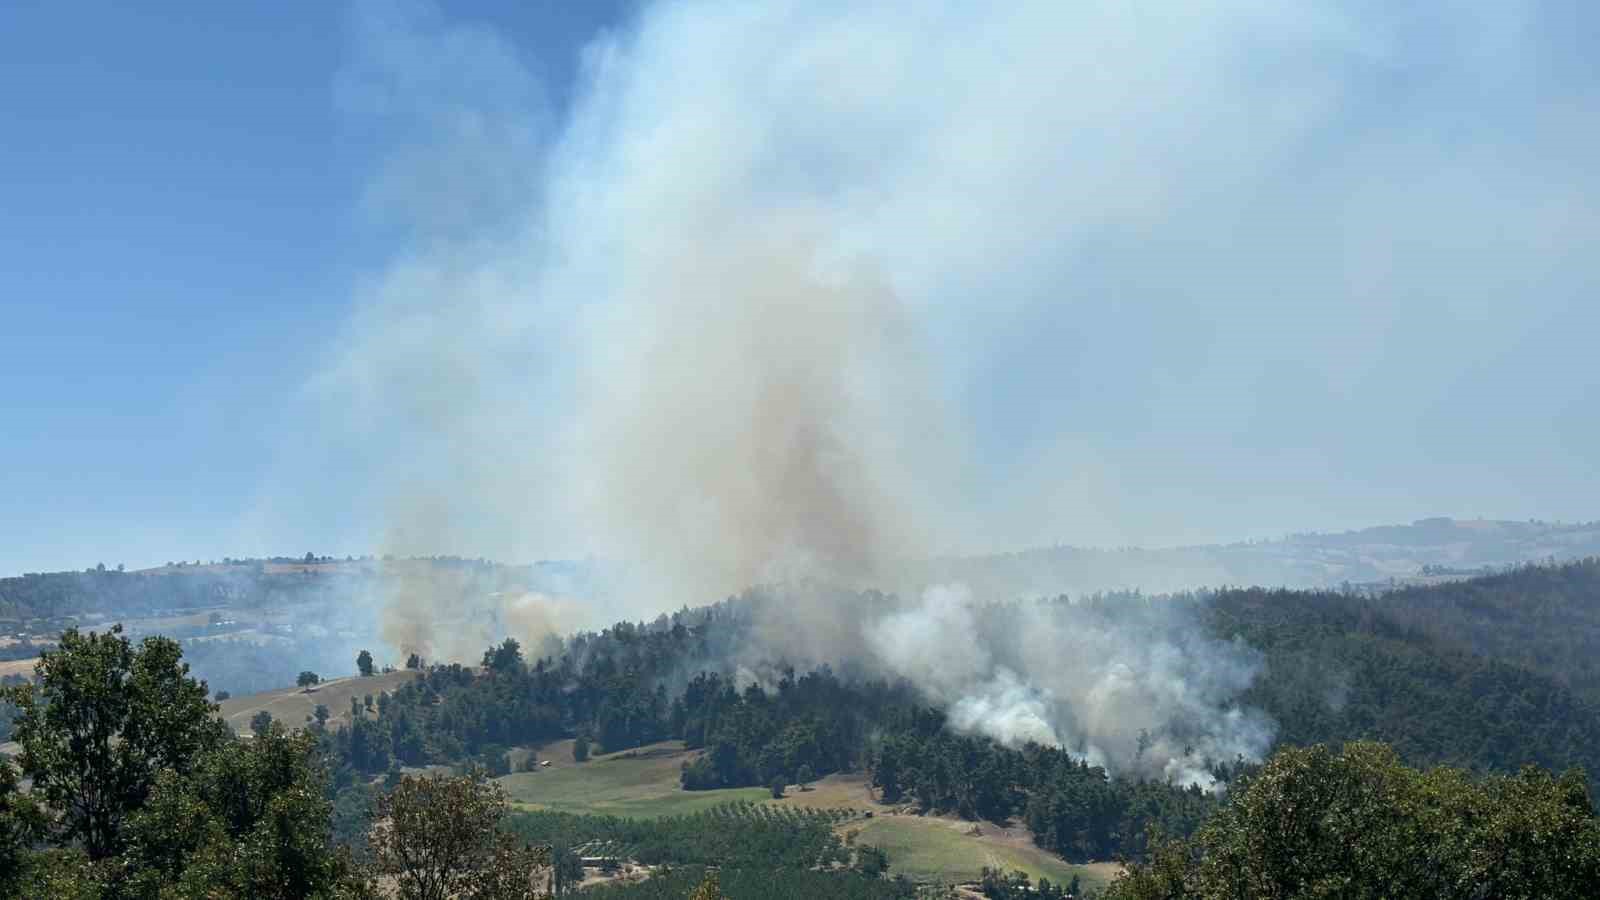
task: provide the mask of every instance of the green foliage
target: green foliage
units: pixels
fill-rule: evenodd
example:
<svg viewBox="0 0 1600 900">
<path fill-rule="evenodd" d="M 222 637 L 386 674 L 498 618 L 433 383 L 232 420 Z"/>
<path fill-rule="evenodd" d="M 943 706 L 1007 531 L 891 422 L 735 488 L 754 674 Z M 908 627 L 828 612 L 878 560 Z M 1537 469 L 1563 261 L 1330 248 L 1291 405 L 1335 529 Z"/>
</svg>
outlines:
<svg viewBox="0 0 1600 900">
<path fill-rule="evenodd" d="M 770 791 L 773 799 L 782 799 L 785 795 L 786 781 L 780 776 L 775 776 L 770 785 Z"/>
<path fill-rule="evenodd" d="M 122 891 L 128 896 L 157 898 L 167 888 L 181 897 L 229 896 L 271 898 L 334 897 L 354 881 L 348 861 L 330 848 L 327 833 L 332 805 L 324 796 L 322 775 L 316 768 L 315 740 L 308 734 L 288 734 L 276 725 L 251 741 L 233 741 L 202 756 L 190 778 L 163 772 L 147 803 L 128 820 L 122 864 L 128 875 Z"/>
<path fill-rule="evenodd" d="M 1543 675 L 1568 688 L 1590 704 L 1600 704 L 1600 605 L 1593 601 L 1600 589 L 1600 557 L 1559 565 L 1526 565 L 1507 572 L 1426 587 L 1407 587 L 1381 597 L 1384 614 L 1402 628 L 1425 636 L 1441 645 Z"/>
<path fill-rule="evenodd" d="M 493 900 L 530 896 L 534 870 L 551 866 L 551 855 L 547 844 L 537 848 L 519 841 L 499 826 L 508 809 L 499 787 L 476 774 L 460 777 L 433 775 L 418 778 L 407 776 L 379 802 L 380 826 L 375 832 L 371 846 L 380 871 L 394 878 L 400 900 Z"/>
<path fill-rule="evenodd" d="M 31 795 L 21 795 L 10 764 L 0 764 L 0 883 L 7 895 L 96 898 L 327 898 L 363 896 L 366 884 L 327 843 L 329 813 L 314 738 L 267 726 L 251 741 L 236 739 L 216 717 L 217 708 L 206 700 L 206 685 L 189 677 L 176 643 L 162 638 L 148 638 L 135 649 L 115 628 L 107 634 L 64 632 L 60 649 L 40 660 L 38 684 L 10 689 L 20 712 L 17 725 L 23 771 L 35 781 Z M 30 850 L 44 834 L 47 821 L 58 826 L 49 837 L 60 849 Z M 50 811 L 48 819 L 34 804 L 36 798 Z"/>
<path fill-rule="evenodd" d="M 661 872 L 642 882 L 627 884 L 602 885 L 586 889 L 581 896 L 588 900 L 684 900 L 706 885 L 708 876 L 715 875 L 713 896 L 734 900 L 875 900 L 909 900 L 919 895 L 916 886 L 903 880 L 869 879 L 851 872 L 800 870 L 776 874 L 758 869 L 722 869 L 712 872 L 696 866 Z"/>
<path fill-rule="evenodd" d="M 700 883 L 689 896 L 688 900 L 727 900 L 721 889 L 719 874 L 715 871 L 709 871 L 703 877 Z"/>
<path fill-rule="evenodd" d="M 162 637 L 147 638 L 135 649 L 115 625 L 109 632 L 83 634 L 72 628 L 63 633 L 59 650 L 43 655 L 37 668 L 38 683 L 8 689 L 8 695 L 19 710 L 13 737 L 23 746 L 19 759 L 23 773 L 33 780 L 33 794 L 57 816 L 65 837 L 81 841 L 91 859 L 100 861 L 122 849 L 122 825 L 129 814 L 144 804 L 163 769 L 182 777 L 190 773 L 201 753 L 219 745 L 227 735 L 203 684 L 188 677 L 177 643 Z"/>
<path fill-rule="evenodd" d="M 1559 640 L 1553 632 L 1540 640 L 1514 610 L 1531 596 L 1557 583 L 1570 606 L 1588 608 L 1579 591 L 1600 594 L 1600 569 L 1590 562 L 1564 567 L 1526 569 L 1469 582 L 1405 590 L 1376 597 L 1332 592 L 1229 590 L 1210 598 L 1208 612 L 1213 630 L 1223 638 L 1239 638 L 1264 653 L 1263 674 L 1239 701 L 1267 712 L 1279 725 L 1278 742 L 1298 746 L 1368 738 L 1391 744 L 1408 763 L 1456 765 L 1482 771 L 1514 772 L 1527 762 L 1558 770 L 1576 766 L 1600 773 L 1600 710 L 1581 693 L 1549 674 L 1525 667 L 1518 655 L 1478 656 L 1444 634 L 1480 634 L 1488 630 L 1472 624 L 1483 618 L 1498 622 L 1509 632 L 1526 634 L 1535 645 Z M 1556 628 L 1571 624 L 1573 615 L 1545 617 Z M 1476 645 L 1490 650 L 1497 645 L 1485 638 Z"/>
<path fill-rule="evenodd" d="M 27 793 L 20 789 L 18 773 L 8 760 L 0 758 L 0 896 L 16 896 L 20 888 L 24 874 L 30 867 L 29 850 L 46 833 L 47 821 L 45 814 Z"/>
<path fill-rule="evenodd" d="M 1531 768 L 1515 776 L 1474 777 L 1458 769 L 1415 770 L 1402 766 L 1393 750 L 1380 744 L 1355 743 L 1336 753 L 1322 746 L 1279 751 L 1190 842 L 1163 845 L 1148 864 L 1136 865 L 1110 889 L 1113 900 L 1154 900 L 1158 898 L 1442 898 L 1533 898 L 1586 896 L 1600 880 L 1600 828 L 1580 773 L 1557 777 Z"/>
<path fill-rule="evenodd" d="M 874 846 L 864 845 L 855 848 L 855 868 L 864 875 L 868 877 L 877 877 L 886 873 L 889 868 L 889 861 L 888 854 L 881 848 Z"/>
<path fill-rule="evenodd" d="M 101 900 L 109 895 L 115 873 L 114 860 L 92 861 L 80 848 L 67 849 L 46 849 L 32 855 L 21 877 L 21 888 L 13 896 L 31 898 L 50 898 L 54 900 Z"/>
<path fill-rule="evenodd" d="M 375 668 L 373 658 L 368 650 L 362 649 L 358 654 L 356 659 L 358 670 L 361 676 L 368 677 L 375 675 Z"/>
<path fill-rule="evenodd" d="M 1070 891 L 1064 886 L 1052 884 L 1048 879 L 1042 879 L 1037 886 L 1033 885 L 1028 874 L 1020 871 L 1005 872 L 997 868 L 985 867 L 982 871 L 978 888 L 979 892 L 989 900 L 1063 900 L 1075 894 L 1075 888 Z"/>
<path fill-rule="evenodd" d="M 258 711 L 251 717 L 250 726 L 252 733 L 259 736 L 266 732 L 273 722 L 273 717 L 269 711 L 263 709 Z"/>
<path fill-rule="evenodd" d="M 368 783 L 351 784 L 335 793 L 329 825 L 329 837 L 335 845 L 348 848 L 355 860 L 366 861 L 369 857 L 369 844 L 370 832 L 376 816 L 378 792 Z"/>
<path fill-rule="evenodd" d="M 822 810 L 809 807 L 776 807 L 749 802 L 735 802 L 689 815 L 644 819 L 579 815 L 546 811 L 515 812 L 507 819 L 507 827 L 524 840 L 537 844 L 580 844 L 605 848 L 608 855 L 631 858 L 648 865 L 715 865 L 724 867 L 794 870 L 848 866 L 850 853 L 832 828 L 855 814 L 844 810 Z"/>
<path fill-rule="evenodd" d="M 950 733 L 940 712 L 929 709 L 912 709 L 887 721 L 870 765 L 874 783 L 886 802 L 911 802 L 924 811 L 1003 821 L 1016 814 L 1029 826 L 1036 844 L 1071 860 L 1099 860 L 1120 854 L 1137 856 L 1145 851 L 1147 830 L 1154 828 L 1185 835 L 1193 831 L 1217 805 L 1217 798 L 1194 787 L 1185 789 L 1168 783 L 1129 777 L 1114 779 L 1106 772 L 1058 748 L 1028 745 L 1020 749 L 1006 748 L 987 739 Z"/>
<path fill-rule="evenodd" d="M 590 753 L 589 741 L 587 737 L 583 735 L 579 735 L 574 741 L 573 750 L 573 756 L 575 761 L 580 763 L 585 762 L 589 759 Z"/>
<path fill-rule="evenodd" d="M 314 672 L 308 670 L 300 672 L 296 682 L 298 687 L 305 687 L 314 686 L 320 683 L 320 677 Z"/>
<path fill-rule="evenodd" d="M 485 745 L 480 754 L 480 763 L 490 777 L 501 777 L 511 773 L 511 767 L 510 758 L 506 748 L 496 744 Z"/>
</svg>

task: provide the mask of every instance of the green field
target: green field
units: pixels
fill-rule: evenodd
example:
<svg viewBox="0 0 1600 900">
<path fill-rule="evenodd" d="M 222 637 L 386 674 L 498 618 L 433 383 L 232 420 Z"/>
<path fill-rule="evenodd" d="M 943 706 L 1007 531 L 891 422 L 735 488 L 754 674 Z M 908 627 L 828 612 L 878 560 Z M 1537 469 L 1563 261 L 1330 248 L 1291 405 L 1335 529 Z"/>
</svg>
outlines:
<svg viewBox="0 0 1600 900">
<path fill-rule="evenodd" d="M 540 749 L 539 758 L 551 760 L 552 766 L 535 772 L 517 773 L 497 779 L 514 805 L 582 814 L 614 815 L 645 818 L 691 813 L 734 800 L 757 800 L 770 795 L 766 789 L 752 788 L 691 792 L 680 789 L 678 777 L 681 763 L 691 755 L 677 742 L 667 742 L 617 754 L 597 756 L 580 765 L 571 759 L 571 741 L 565 741 Z"/>
<path fill-rule="evenodd" d="M 889 854 L 891 871 L 919 881 L 976 882 L 984 866 L 1026 871 L 1036 882 L 1041 876 L 1064 885 L 1077 874 L 1085 887 L 1099 887 L 1115 875 L 1115 864 L 1072 865 L 1037 848 L 1020 832 L 1009 836 L 988 822 L 980 824 L 981 835 L 968 834 L 974 823 L 939 817 L 889 814 L 873 800 L 863 776 L 830 776 L 805 793 L 793 788 L 783 800 L 771 800 L 768 789 L 756 788 L 688 792 L 680 789 L 678 775 L 681 764 L 693 755 L 678 742 L 666 742 L 623 753 L 598 756 L 581 765 L 572 760 L 572 741 L 562 741 L 538 750 L 539 759 L 549 759 L 551 767 L 497 778 L 514 805 L 525 808 L 645 818 L 691 813 L 734 800 L 759 801 L 776 805 L 877 810 L 876 817 L 839 826 L 840 833 L 857 832 L 855 841 L 880 847 Z"/>
<path fill-rule="evenodd" d="M 1076 874 L 1085 888 L 1097 888 L 1109 882 L 1119 868 L 1114 864 L 1073 865 L 1033 846 L 1026 838 L 1007 838 L 993 833 L 993 827 L 984 823 L 982 837 L 965 833 L 973 824 L 934 817 L 880 815 L 866 822 L 853 822 L 840 829 L 845 832 L 856 831 L 856 843 L 874 845 L 888 852 L 891 872 L 918 881 L 969 882 L 978 880 L 984 867 L 1026 871 L 1036 883 L 1041 876 L 1064 885 Z"/>
</svg>

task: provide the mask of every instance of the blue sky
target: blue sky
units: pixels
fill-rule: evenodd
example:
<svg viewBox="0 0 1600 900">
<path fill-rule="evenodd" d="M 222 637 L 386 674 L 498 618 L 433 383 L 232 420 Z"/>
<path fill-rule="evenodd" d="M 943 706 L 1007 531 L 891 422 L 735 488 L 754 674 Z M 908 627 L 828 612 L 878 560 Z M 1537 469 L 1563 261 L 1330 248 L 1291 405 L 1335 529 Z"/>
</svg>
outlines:
<svg viewBox="0 0 1600 900">
<path fill-rule="evenodd" d="M 363 11 L 337 2 L 274 6 L 182 2 L 146 9 L 115 4 L 90 7 L 25 1 L 0 8 L 0 306 L 7 349 L 0 357 L 7 425 L 0 449 L 0 569 L 9 573 L 124 561 L 142 566 L 176 557 L 236 555 L 262 548 L 227 543 L 272 467 L 282 429 L 295 427 L 285 401 L 298 392 L 351 306 L 353 281 L 393 250 L 393 234 L 363 212 L 362 198 L 387 139 L 381 124 L 340 113 L 335 82 L 352 59 L 352 33 Z M 452 11 L 510 35 L 557 94 L 583 42 L 626 8 L 621 3 L 452 3 Z M 317 511 L 305 527 L 325 542 Z"/>
<path fill-rule="evenodd" d="M 595 435 L 654 446 L 690 432 L 725 447 L 747 408 L 576 412 L 580 397 L 650 397 L 650 384 L 710 388 L 682 372 L 707 354 L 651 356 L 658 339 L 739 343 L 783 316 L 758 316 L 745 332 L 679 291 L 731 263 L 710 241 L 663 242 L 662 231 L 739 222 L 791 233 L 879 274 L 927 372 L 908 390 L 909 359 L 852 338 L 862 379 L 820 388 L 849 400 L 823 417 L 863 459 L 865 494 L 909 517 L 953 519 L 927 546 L 941 550 L 1048 543 L 1153 544 L 1239 538 L 1437 516 L 1600 518 L 1597 391 L 1600 88 L 1591 47 L 1596 15 L 1583 3 L 1281 4 L 1019 6 L 1004 13 L 962 3 L 934 15 L 903 6 L 552 3 L 169 5 L 161 13 L 23 2 L 0 8 L 0 382 L 8 426 L 0 440 L 0 573 L 262 553 L 433 551 L 523 559 L 587 552 L 674 553 L 686 493 L 725 529 L 734 508 L 696 473 L 743 464 L 696 443 L 653 459 L 573 451 Z M 620 346 L 662 365 L 597 377 Z M 798 322 L 877 328 L 848 306 Z M 909 505 L 892 468 L 937 489 Z M 734 353 L 724 360 L 735 380 L 770 376 Z M 757 253 L 731 225 L 719 245 Z M 949 459 L 906 447 L 939 442 Z"/>
</svg>

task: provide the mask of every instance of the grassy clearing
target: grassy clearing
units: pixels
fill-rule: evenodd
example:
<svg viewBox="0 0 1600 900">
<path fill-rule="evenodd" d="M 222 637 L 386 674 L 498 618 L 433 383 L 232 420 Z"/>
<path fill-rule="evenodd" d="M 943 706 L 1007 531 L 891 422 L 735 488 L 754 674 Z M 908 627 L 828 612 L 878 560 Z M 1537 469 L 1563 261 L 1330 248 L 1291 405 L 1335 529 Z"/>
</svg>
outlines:
<svg viewBox="0 0 1600 900">
<path fill-rule="evenodd" d="M 1064 885 L 1076 874 L 1085 888 L 1097 888 L 1109 882 L 1118 867 L 1114 864 L 1072 865 L 1032 846 L 1025 838 L 1008 838 L 993 834 L 993 826 L 982 824 L 984 836 L 967 835 L 972 823 L 929 817 L 885 815 L 863 822 L 853 822 L 841 827 L 842 832 L 856 831 L 856 843 L 878 846 L 888 853 L 891 872 L 919 881 L 965 882 L 978 880 L 984 867 L 1026 871 L 1036 882 L 1041 876 Z"/>
<path fill-rule="evenodd" d="M 681 764 L 694 755 L 679 742 L 664 742 L 620 753 L 595 756 L 582 765 L 572 760 L 572 741 L 561 741 L 540 749 L 538 758 L 551 760 L 551 766 L 534 772 L 517 773 L 497 779 L 514 805 L 531 809 L 548 809 L 573 813 L 649 818 L 691 813 L 734 800 L 757 800 L 771 794 L 760 787 L 709 791 L 682 791 L 678 779 Z"/>
<path fill-rule="evenodd" d="M 885 808 L 877 803 L 870 793 L 866 776 L 858 774 L 831 775 L 814 782 L 804 792 L 795 785 L 788 786 L 784 799 L 776 800 L 770 798 L 770 791 L 766 794 L 769 803 L 784 806 L 806 806 L 824 809 L 849 809 L 863 811 L 881 811 Z"/>
<path fill-rule="evenodd" d="M 857 841 L 882 847 L 890 856 L 891 872 L 920 881 L 964 882 L 978 880 L 984 866 L 1026 871 L 1035 881 L 1044 876 L 1057 883 L 1066 883 L 1076 874 L 1085 887 L 1098 887 L 1112 880 L 1119 868 L 1113 863 L 1072 865 L 1036 847 L 1022 827 L 1005 829 L 988 822 L 977 823 L 980 834 L 969 834 L 975 823 L 939 816 L 893 815 L 871 795 L 866 775 L 833 775 L 816 782 L 806 792 L 792 786 L 786 798 L 767 803 L 875 812 L 873 820 L 857 820 L 839 826 L 840 834 L 857 831 Z"/>
</svg>

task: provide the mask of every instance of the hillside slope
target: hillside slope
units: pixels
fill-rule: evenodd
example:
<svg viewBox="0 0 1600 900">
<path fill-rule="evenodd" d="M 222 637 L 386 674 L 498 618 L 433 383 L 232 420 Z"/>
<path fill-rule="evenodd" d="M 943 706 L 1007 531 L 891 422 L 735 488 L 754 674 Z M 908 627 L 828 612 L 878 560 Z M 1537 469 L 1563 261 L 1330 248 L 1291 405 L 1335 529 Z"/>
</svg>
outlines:
<svg viewBox="0 0 1600 900">
<path fill-rule="evenodd" d="M 1208 613 L 1213 631 L 1223 637 L 1240 639 L 1265 653 L 1264 672 L 1241 700 L 1267 711 L 1279 724 L 1278 742 L 1299 745 L 1370 738 L 1392 743 L 1411 764 L 1445 763 L 1510 772 L 1529 762 L 1559 770 L 1578 765 L 1600 776 L 1600 710 L 1591 699 L 1597 692 L 1594 663 L 1582 658 L 1599 646 L 1591 638 L 1600 583 L 1600 568 L 1593 561 L 1523 570 L 1464 582 L 1403 590 L 1375 597 L 1356 594 L 1253 589 L 1218 592 L 1211 600 Z M 1497 621 L 1514 639 L 1491 637 Z M 1534 609 L 1530 596 L 1545 602 Z"/>
<path fill-rule="evenodd" d="M 368 693 L 375 697 L 380 692 L 390 692 L 419 676 L 415 671 L 402 670 L 368 677 L 355 676 L 328 680 L 309 690 L 304 688 L 288 688 L 226 699 L 219 704 L 222 717 L 236 733 L 249 733 L 251 718 L 264 709 L 276 720 L 292 728 L 304 725 L 318 705 L 325 705 L 330 712 L 329 727 L 334 728 L 350 723 L 351 698 L 361 701 Z"/>
</svg>

